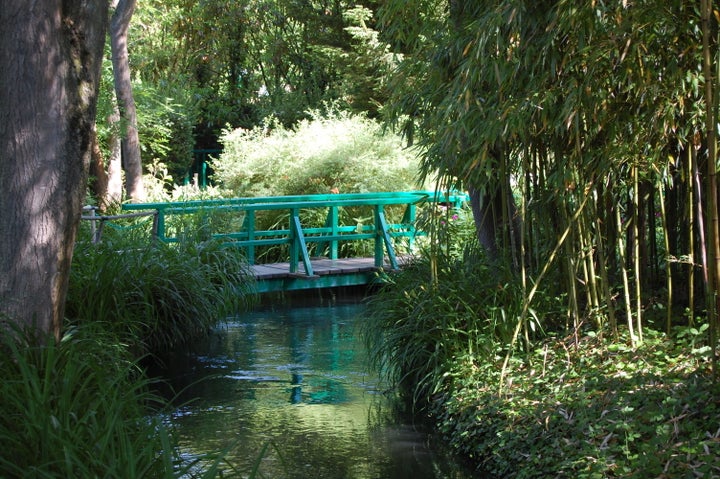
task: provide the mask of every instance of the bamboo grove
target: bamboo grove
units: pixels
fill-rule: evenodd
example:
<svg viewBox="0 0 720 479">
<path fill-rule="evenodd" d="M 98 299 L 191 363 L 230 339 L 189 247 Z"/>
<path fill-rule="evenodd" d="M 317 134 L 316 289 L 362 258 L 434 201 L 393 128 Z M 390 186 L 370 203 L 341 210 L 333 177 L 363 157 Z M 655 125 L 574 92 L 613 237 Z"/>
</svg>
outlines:
<svg viewBox="0 0 720 479">
<path fill-rule="evenodd" d="M 691 323 L 708 314 L 712 344 L 717 334 L 718 237 L 715 136 L 717 125 L 718 14 L 711 2 L 626 0 L 576 2 L 572 0 L 420 1 L 389 1 L 381 12 L 384 31 L 393 39 L 395 49 L 408 52 L 393 82 L 392 118 L 422 149 L 426 174 L 437 170 L 446 184 L 497 192 L 503 203 L 497 218 L 501 256 L 514 264 L 522 279 L 526 302 L 513 341 L 526 337 L 527 313 L 538 288 L 566 298 L 560 326 L 575 332 L 586 326 L 616 333 L 619 327 L 627 327 L 634 342 L 643 341 L 643 328 L 650 324 L 670 330 L 674 325 Z M 415 8 L 424 22 L 410 26 L 402 20 L 402 9 Z"/>
</svg>

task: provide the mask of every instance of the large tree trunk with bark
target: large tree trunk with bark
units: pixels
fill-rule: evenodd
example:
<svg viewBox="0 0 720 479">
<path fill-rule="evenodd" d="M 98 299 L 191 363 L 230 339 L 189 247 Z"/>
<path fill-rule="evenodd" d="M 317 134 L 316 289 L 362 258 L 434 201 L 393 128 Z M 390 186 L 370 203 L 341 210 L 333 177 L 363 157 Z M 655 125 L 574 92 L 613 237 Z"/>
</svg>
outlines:
<svg viewBox="0 0 720 479">
<path fill-rule="evenodd" d="M 96 107 L 96 98 L 108 15 L 106 2 L 93 0 L 4 0 L 0 12 L 0 149 L 0 316 L 25 328 L 35 328 L 39 334 L 50 332 L 60 335 L 72 253 L 85 192 L 88 167 L 92 152 L 92 136 Z"/>
<path fill-rule="evenodd" d="M 141 202 L 145 200 L 145 190 L 143 184 L 141 154 L 137 125 L 137 119 L 136 108 L 132 92 L 131 77 L 127 42 L 129 25 L 136 6 L 136 0 L 119 0 L 110 21 L 110 36 L 115 90 L 122 120 L 122 153 L 125 172 L 126 190 L 128 196 L 132 201 Z"/>
<path fill-rule="evenodd" d="M 468 190 L 478 241 L 485 251 L 489 258 L 495 259 L 498 257 L 500 244 L 499 227 L 502 223 L 502 210 L 501 203 L 502 199 L 501 195 L 496 192 L 490 193 L 486 191 L 470 187 Z"/>
</svg>

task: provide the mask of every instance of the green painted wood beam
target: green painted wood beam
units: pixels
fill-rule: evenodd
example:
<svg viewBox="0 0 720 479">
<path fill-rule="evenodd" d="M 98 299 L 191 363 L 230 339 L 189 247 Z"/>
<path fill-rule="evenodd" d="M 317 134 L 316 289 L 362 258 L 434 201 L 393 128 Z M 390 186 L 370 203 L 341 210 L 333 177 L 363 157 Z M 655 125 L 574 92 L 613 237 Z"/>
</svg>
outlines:
<svg viewBox="0 0 720 479">
<path fill-rule="evenodd" d="M 374 284 L 382 281 L 382 276 L 376 272 L 359 272 L 355 273 L 334 275 L 328 275 L 309 277 L 299 276 L 278 278 L 257 281 L 256 286 L 256 292 L 263 293 L 328 288 Z"/>
</svg>

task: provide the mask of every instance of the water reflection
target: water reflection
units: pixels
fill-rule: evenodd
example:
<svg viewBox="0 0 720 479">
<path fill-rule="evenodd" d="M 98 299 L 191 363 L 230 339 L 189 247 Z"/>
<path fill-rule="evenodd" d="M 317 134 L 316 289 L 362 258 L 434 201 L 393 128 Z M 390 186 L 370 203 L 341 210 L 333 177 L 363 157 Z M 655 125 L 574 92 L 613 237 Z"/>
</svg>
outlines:
<svg viewBox="0 0 720 479">
<path fill-rule="evenodd" d="M 343 305 L 261 312 L 245 315 L 220 329 L 193 353 L 176 358 L 172 380 L 176 390 L 184 389 L 179 400 L 188 403 L 177 410 L 170 420 L 175 423 L 180 435 L 180 447 L 190 459 L 216 450 L 228 450 L 228 471 L 248 473 L 258 459 L 263 477 L 283 478 L 352 479 L 413 479 L 464 478 L 459 471 L 428 447 L 427 436 L 409 427 L 396 426 L 388 416 L 384 397 L 378 391 L 377 378 L 367 370 L 367 359 L 357 335 L 358 315 L 362 313 L 362 305 Z"/>
</svg>

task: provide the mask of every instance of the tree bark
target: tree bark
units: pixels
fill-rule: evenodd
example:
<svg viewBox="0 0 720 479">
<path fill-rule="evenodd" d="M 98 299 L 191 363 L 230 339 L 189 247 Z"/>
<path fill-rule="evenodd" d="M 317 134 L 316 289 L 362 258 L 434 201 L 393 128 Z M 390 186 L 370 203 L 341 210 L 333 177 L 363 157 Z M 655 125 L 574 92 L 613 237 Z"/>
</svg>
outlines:
<svg viewBox="0 0 720 479">
<path fill-rule="evenodd" d="M 0 315 L 5 326 L 10 322 L 42 334 L 51 332 L 60 337 L 72 253 L 86 188 L 87 172 L 92 152 L 92 134 L 95 117 L 97 93 L 108 12 L 106 2 L 93 0 L 37 0 L 29 3 L 25 0 L 4 0 L 0 13 L 0 146 Z"/>
<path fill-rule="evenodd" d="M 108 205 L 107 196 L 108 198 L 108 176 L 104 166 L 104 158 L 98 142 L 96 129 L 94 129 L 92 135 L 92 152 L 91 161 L 89 167 L 89 173 L 90 177 L 89 186 L 97 202 L 97 205 L 100 211 L 105 211 Z"/>
<path fill-rule="evenodd" d="M 498 203 L 500 200 L 498 193 L 490 194 L 475 188 L 471 187 L 468 190 L 478 241 L 490 258 L 497 258 L 498 254 L 498 236 L 496 226 L 499 224 L 500 214 Z"/>
<path fill-rule="evenodd" d="M 108 146 L 110 151 L 107 168 L 108 185 L 107 190 L 107 198 L 106 200 L 108 204 L 121 204 L 123 191 L 122 176 L 122 146 L 120 129 L 119 125 L 120 121 L 119 109 L 115 108 L 112 115 L 108 116 L 108 122 L 111 126 L 111 134 L 108 140 Z"/>
<path fill-rule="evenodd" d="M 520 239 L 519 234 L 521 227 L 517 214 L 517 208 L 511 194 L 498 183 L 509 180 L 506 178 L 498 178 L 496 183 L 488 183 L 485 188 L 479 189 L 472 186 L 467 187 L 470 198 L 470 203 L 479 244 L 483 247 L 489 259 L 494 260 L 500 259 L 501 253 L 512 253 L 509 248 L 518 248 L 515 253 L 519 254 Z"/>
<path fill-rule="evenodd" d="M 119 0 L 110 21 L 110 36 L 115 90 L 121 115 L 121 124 L 123 128 L 122 143 L 122 153 L 125 172 L 126 190 L 128 197 L 135 202 L 141 202 L 145 200 L 145 191 L 142 176 L 142 167 L 140 145 L 137 127 L 137 113 L 132 90 L 127 41 L 129 25 L 136 6 L 136 0 Z"/>
</svg>

